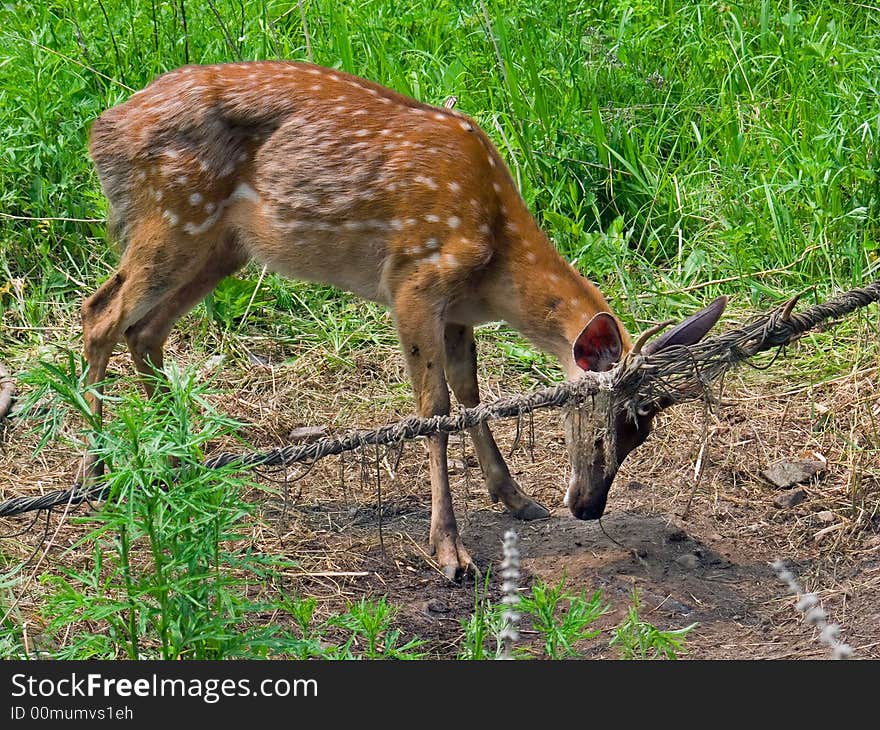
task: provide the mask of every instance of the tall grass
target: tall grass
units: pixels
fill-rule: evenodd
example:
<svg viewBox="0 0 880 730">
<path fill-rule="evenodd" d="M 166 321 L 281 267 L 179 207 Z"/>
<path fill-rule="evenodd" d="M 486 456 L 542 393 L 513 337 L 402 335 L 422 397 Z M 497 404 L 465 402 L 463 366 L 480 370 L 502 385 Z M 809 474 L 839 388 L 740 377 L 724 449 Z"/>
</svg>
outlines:
<svg viewBox="0 0 880 730">
<path fill-rule="evenodd" d="M 103 240 L 103 224 L 49 218 L 102 219 L 106 210 L 85 150 L 89 123 L 105 108 L 122 100 L 159 73 L 182 64 L 265 58 L 307 59 L 361 74 L 432 103 L 457 94 L 460 108 L 478 118 L 506 155 L 530 205 L 560 249 L 614 298 L 626 319 L 641 319 L 715 295 L 718 286 L 683 295 L 675 291 L 707 280 L 730 279 L 723 288 L 754 304 L 815 283 L 824 288 L 853 285 L 876 273 L 880 183 L 876 146 L 880 129 L 878 11 L 870 6 L 819 1 L 809 3 L 640 1 L 518 3 L 502 0 L 405 1 L 372 0 L 354 5 L 318 0 L 304 2 L 305 22 L 291 3 L 261 0 L 104 1 L 100 6 L 61 0 L 43 3 L 10 2 L 0 8 L 0 213 L 0 301 L 11 324 L 37 326 L 51 321 L 106 275 L 115 257 Z M 310 300 L 319 287 L 283 282 L 275 285 Z M 14 336 L 33 346 L 34 331 Z"/>
</svg>

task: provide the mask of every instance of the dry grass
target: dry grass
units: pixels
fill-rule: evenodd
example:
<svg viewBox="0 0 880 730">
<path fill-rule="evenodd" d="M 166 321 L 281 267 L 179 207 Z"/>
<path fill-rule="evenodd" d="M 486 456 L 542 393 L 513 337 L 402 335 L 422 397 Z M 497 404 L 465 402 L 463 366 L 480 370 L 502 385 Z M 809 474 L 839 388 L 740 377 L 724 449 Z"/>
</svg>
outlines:
<svg viewBox="0 0 880 730">
<path fill-rule="evenodd" d="M 835 621 L 861 627 L 849 643 L 869 656 L 880 639 L 877 622 L 853 616 L 848 605 L 858 595 L 858 606 L 880 606 L 880 396 L 876 324 L 865 319 L 834 343 L 834 357 L 853 363 L 844 371 L 815 352 L 815 343 L 806 338 L 764 372 L 743 367 L 727 378 L 720 410 L 709 414 L 699 403 L 680 406 L 662 414 L 648 443 L 631 455 L 620 471 L 609 502 L 609 513 L 636 512 L 661 515 L 720 551 L 764 564 L 778 557 L 801 568 L 800 581 L 836 611 Z M 392 600 L 403 591 L 445 589 L 425 548 L 430 504 L 424 447 L 409 443 L 400 453 L 384 450 L 374 453 L 334 458 L 261 476 L 277 488 L 277 497 L 263 505 L 261 520 L 254 520 L 248 542 L 261 552 L 296 557 L 297 570 L 277 578 L 283 589 L 316 596 L 322 616 L 366 593 L 387 593 Z M 216 407 L 246 424 L 241 435 L 260 449 L 284 444 L 293 427 L 325 424 L 332 433 L 378 425 L 407 415 L 412 407 L 401 359 L 391 348 L 372 348 L 355 354 L 351 367 L 329 359 L 319 349 L 293 351 L 256 338 L 237 340 L 238 353 L 216 371 Z M 561 507 L 567 464 L 558 414 L 545 411 L 519 424 L 520 438 L 510 457 L 511 470 L 524 489 L 552 508 Z M 0 470 L 10 478 L 0 489 L 0 499 L 56 489 L 71 483 L 79 455 L 60 446 L 31 457 L 36 438 L 27 424 L 13 421 L 2 430 Z M 88 559 L 74 547 L 91 525 L 55 516 L 49 527 L 50 540 L 24 572 L 31 577 L 16 589 L 16 610 L 23 621 L 31 621 L 41 600 L 39 573 Z M 804 487 L 808 499 L 786 510 L 772 504 L 778 491 L 759 472 L 776 459 L 817 453 L 827 460 L 827 473 Z M 467 535 L 473 513 L 481 517 L 490 506 L 470 446 L 453 436 L 449 445 L 456 512 Z M 755 601 L 756 611 L 780 633 L 772 655 L 819 656 L 781 588 Z M 513 394 L 527 375 L 481 342 L 481 381 L 486 399 Z M 3 540 L 2 552 L 8 568 L 29 556 L 41 540 L 41 519 L 29 533 Z M 500 447 L 507 453 L 517 441 L 518 424 L 508 421 L 493 425 Z M 732 624 L 715 644 L 749 651 L 747 637 Z M 187 364 L 197 355 L 178 335 L 170 343 L 169 356 Z M 439 641 L 451 648 L 457 635 L 457 622 L 449 618 Z M 128 356 L 120 351 L 111 365 L 116 372 L 130 372 Z M 378 532 L 377 480 L 381 480 L 383 531 Z M 22 518 L 3 522 L 4 534 L 22 529 Z M 473 598 L 467 589 L 457 602 L 464 611 Z M 216 443 L 217 450 L 241 450 L 241 444 Z M 256 354 L 269 365 L 255 365 L 243 352 Z M 500 523 L 505 519 L 502 509 L 491 506 Z M 695 468 L 702 453 L 702 474 Z"/>
</svg>

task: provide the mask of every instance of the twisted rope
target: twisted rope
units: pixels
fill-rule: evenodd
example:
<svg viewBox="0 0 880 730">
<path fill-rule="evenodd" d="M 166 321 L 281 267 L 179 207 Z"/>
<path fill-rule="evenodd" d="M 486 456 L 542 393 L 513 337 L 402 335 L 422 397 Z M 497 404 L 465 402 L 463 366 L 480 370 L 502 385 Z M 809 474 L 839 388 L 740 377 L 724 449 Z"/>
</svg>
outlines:
<svg viewBox="0 0 880 730">
<path fill-rule="evenodd" d="M 634 412 L 645 405 L 661 407 L 704 397 L 709 385 L 735 366 L 761 352 L 788 344 L 826 320 L 840 317 L 880 300 L 879 280 L 864 287 L 852 290 L 797 313 L 790 313 L 792 302 L 739 328 L 707 338 L 693 345 L 670 347 L 649 356 L 638 355 L 627 359 L 616 368 L 606 373 L 587 372 L 578 380 L 462 410 L 456 415 L 439 415 L 428 418 L 412 417 L 368 431 L 353 432 L 340 438 L 323 438 L 310 443 L 239 455 L 222 453 L 206 460 L 205 465 L 213 469 L 234 464 L 242 468 L 260 466 L 283 466 L 300 462 L 313 462 L 322 458 L 371 445 L 389 445 L 433 434 L 463 431 L 490 420 L 519 416 L 541 408 L 581 405 L 602 391 L 611 392 L 610 407 Z M 107 486 L 96 485 L 88 488 L 79 486 L 47 493 L 38 497 L 17 497 L 0 503 L 0 518 L 64 504 L 74 505 L 93 500 L 100 501 L 107 496 Z"/>
</svg>

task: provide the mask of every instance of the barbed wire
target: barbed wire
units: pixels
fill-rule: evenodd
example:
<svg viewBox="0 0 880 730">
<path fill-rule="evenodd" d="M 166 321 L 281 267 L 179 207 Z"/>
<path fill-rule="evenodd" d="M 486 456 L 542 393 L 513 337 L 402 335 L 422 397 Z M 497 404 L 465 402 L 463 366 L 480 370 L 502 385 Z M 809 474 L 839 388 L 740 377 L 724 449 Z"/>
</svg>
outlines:
<svg viewBox="0 0 880 730">
<path fill-rule="evenodd" d="M 633 414 L 644 408 L 659 408 L 707 396 L 710 385 L 735 366 L 762 352 L 788 344 L 827 320 L 844 316 L 880 300 L 879 280 L 864 287 L 851 290 L 798 313 L 792 311 L 797 297 L 783 306 L 740 327 L 702 340 L 694 345 L 668 347 L 654 354 L 629 356 L 619 366 L 605 373 L 586 372 L 580 379 L 461 410 L 457 415 L 439 415 L 427 418 L 413 416 L 372 430 L 351 432 L 339 438 L 325 437 L 307 444 L 285 446 L 265 451 L 239 454 L 222 453 L 205 460 L 205 467 L 218 468 L 234 464 L 240 468 L 284 466 L 301 462 L 314 462 L 325 457 L 376 445 L 391 445 L 432 434 L 460 432 L 491 420 L 521 416 L 542 408 L 583 405 L 602 391 L 609 395 L 610 409 L 615 412 L 621 409 Z M 15 497 L 0 504 L 0 517 L 9 517 L 62 504 L 76 505 L 86 501 L 99 501 L 107 497 L 107 485 L 77 486 L 69 489 L 58 490 L 35 497 Z"/>
</svg>

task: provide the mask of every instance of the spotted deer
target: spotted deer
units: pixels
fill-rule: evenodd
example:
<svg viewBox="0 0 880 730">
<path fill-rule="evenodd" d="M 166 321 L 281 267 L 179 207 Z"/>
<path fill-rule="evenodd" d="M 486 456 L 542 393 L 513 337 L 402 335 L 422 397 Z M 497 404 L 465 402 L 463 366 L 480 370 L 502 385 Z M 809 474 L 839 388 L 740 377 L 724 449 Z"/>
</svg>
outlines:
<svg viewBox="0 0 880 730">
<path fill-rule="evenodd" d="M 473 326 L 492 320 L 505 320 L 540 348 L 556 356 L 568 378 L 612 368 L 631 347 L 630 339 L 599 290 L 564 260 L 534 221 L 498 151 L 474 121 L 455 110 L 430 106 L 353 75 L 305 63 L 270 61 L 184 67 L 165 73 L 125 102 L 104 112 L 91 127 L 90 153 L 109 204 L 109 227 L 124 247 L 118 269 L 82 306 L 83 337 L 90 386 L 103 382 L 113 347 L 124 337 L 138 372 L 147 376 L 163 366 L 163 345 L 175 321 L 210 293 L 217 283 L 252 259 L 286 276 L 329 284 L 388 306 L 393 314 L 420 416 L 449 413 L 448 383 L 460 403 L 471 408 L 479 402 Z M 617 464 L 647 436 L 654 412 L 617 420 L 616 464 L 606 464 L 600 438 L 582 444 L 566 416 L 572 471 L 566 501 L 575 517 L 588 520 L 601 516 Z M 474 565 L 459 536 L 451 499 L 447 465 L 447 434 L 427 438 L 431 489 L 430 542 L 443 573 L 455 580 Z M 524 492 L 511 475 L 486 424 L 469 431 L 491 497 L 523 521 L 548 517 L 548 510 Z M 659 341 L 662 346 L 700 340 L 720 315 L 723 304 L 689 319 Z M 85 480 L 101 474 L 101 463 L 89 455 L 84 462 Z M 100 389 L 94 386 L 86 397 L 99 420 L 101 413 Z"/>
</svg>

